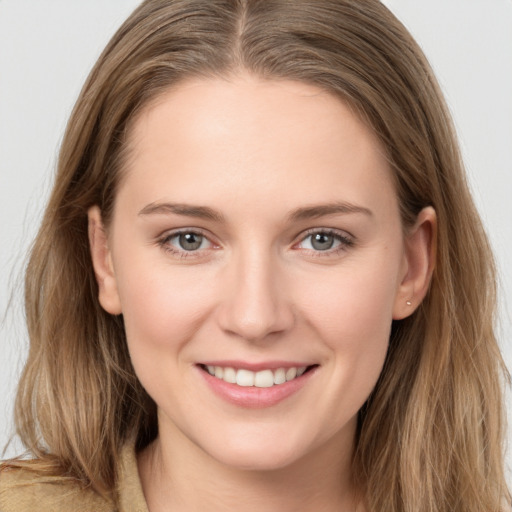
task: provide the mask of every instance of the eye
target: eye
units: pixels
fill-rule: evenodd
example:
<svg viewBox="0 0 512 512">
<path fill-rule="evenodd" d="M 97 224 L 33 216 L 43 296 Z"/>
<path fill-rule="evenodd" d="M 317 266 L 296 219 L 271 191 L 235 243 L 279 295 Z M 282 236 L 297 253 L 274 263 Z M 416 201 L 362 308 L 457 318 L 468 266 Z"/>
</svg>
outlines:
<svg viewBox="0 0 512 512">
<path fill-rule="evenodd" d="M 308 233 L 297 245 L 298 248 L 318 252 L 337 252 L 338 250 L 342 250 L 352 245 L 353 245 L 353 240 L 347 236 L 338 232 L 330 230 L 318 230 Z"/>
<path fill-rule="evenodd" d="M 171 238 L 170 242 L 177 245 L 181 249 L 188 251 L 194 251 L 204 247 L 204 245 L 208 245 L 206 239 L 203 235 L 191 232 L 185 233 L 178 234 Z"/>
<path fill-rule="evenodd" d="M 340 243 L 332 234 L 324 233 L 315 233 L 308 236 L 303 242 L 307 248 L 312 249 L 319 251 L 325 251 L 333 248 L 334 244 Z"/>
<path fill-rule="evenodd" d="M 183 253 L 183 252 L 187 253 L 196 252 L 200 250 L 211 248 L 213 245 L 207 237 L 201 233 L 192 230 L 188 231 L 181 231 L 170 234 L 161 239 L 159 243 L 166 249 L 172 252 Z"/>
</svg>

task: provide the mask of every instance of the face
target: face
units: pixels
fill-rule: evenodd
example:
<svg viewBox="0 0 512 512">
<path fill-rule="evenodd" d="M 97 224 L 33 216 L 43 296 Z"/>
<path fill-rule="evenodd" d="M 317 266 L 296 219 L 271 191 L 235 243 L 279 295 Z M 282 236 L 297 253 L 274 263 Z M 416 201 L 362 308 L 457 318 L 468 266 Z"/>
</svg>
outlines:
<svg viewBox="0 0 512 512">
<path fill-rule="evenodd" d="M 368 128 L 339 99 L 311 85 L 285 81 L 264 81 L 248 77 L 187 82 L 163 95 L 138 118 L 130 135 L 132 153 L 117 194 L 112 221 L 103 241 L 98 209 L 90 210 L 91 242 L 103 308 L 114 314 L 123 313 L 130 355 L 138 378 L 158 406 L 160 437 L 180 442 L 232 467 L 265 469 L 279 468 L 326 450 L 348 450 L 353 444 L 357 413 L 374 387 L 385 360 L 392 319 L 408 315 L 406 302 L 413 297 L 417 264 L 413 262 L 418 235 L 405 236 L 390 172 L 381 146 Z"/>
</svg>

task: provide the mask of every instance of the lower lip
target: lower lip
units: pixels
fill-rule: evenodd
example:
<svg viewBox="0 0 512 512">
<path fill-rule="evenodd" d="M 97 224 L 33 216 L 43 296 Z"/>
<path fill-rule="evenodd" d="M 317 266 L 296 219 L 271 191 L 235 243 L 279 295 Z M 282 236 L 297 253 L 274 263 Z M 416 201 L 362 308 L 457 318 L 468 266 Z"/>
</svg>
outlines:
<svg viewBox="0 0 512 512">
<path fill-rule="evenodd" d="M 198 370 L 211 390 L 218 396 L 228 402 L 241 407 L 255 409 L 271 407 L 281 402 L 296 393 L 305 386 L 316 371 L 317 367 L 312 368 L 301 376 L 282 384 L 265 388 L 253 387 L 255 386 L 245 387 L 230 383 L 213 376 L 198 366 Z"/>
</svg>

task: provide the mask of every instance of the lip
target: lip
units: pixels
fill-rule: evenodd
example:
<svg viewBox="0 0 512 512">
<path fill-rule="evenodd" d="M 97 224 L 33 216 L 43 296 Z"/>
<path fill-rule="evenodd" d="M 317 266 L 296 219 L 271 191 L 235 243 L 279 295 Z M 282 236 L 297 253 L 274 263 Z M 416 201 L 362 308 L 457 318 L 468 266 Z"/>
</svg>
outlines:
<svg viewBox="0 0 512 512">
<path fill-rule="evenodd" d="M 211 366 L 229 367 L 237 369 L 246 369 L 255 372 L 268 369 L 272 370 L 276 370 L 279 368 L 285 368 L 298 367 L 296 368 L 313 366 L 316 363 L 308 362 L 278 361 L 277 360 L 256 363 L 237 360 L 212 360 L 208 361 L 201 361 L 198 365 Z"/>
<path fill-rule="evenodd" d="M 198 372 L 212 392 L 225 401 L 239 407 L 253 409 L 259 409 L 268 408 L 276 405 L 300 391 L 310 380 L 318 370 L 318 366 L 314 366 L 299 377 L 285 383 L 266 388 L 250 387 L 245 387 L 232 384 L 211 375 L 200 366 L 203 364 L 211 364 L 206 362 L 196 366 Z M 230 361 L 216 361 L 211 363 L 212 366 L 233 367 L 239 369 L 247 369 L 253 371 L 259 371 L 265 369 L 287 368 L 301 365 L 295 363 L 285 362 L 277 363 L 279 362 L 257 364 L 245 363 Z M 313 366 L 303 364 L 301 366 Z"/>
</svg>

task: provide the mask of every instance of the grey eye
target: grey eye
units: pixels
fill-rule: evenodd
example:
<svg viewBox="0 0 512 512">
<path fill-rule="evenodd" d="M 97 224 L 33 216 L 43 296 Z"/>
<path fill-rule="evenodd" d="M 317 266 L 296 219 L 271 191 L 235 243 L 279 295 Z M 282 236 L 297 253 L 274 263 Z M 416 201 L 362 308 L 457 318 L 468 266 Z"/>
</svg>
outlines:
<svg viewBox="0 0 512 512">
<path fill-rule="evenodd" d="M 319 230 L 304 237 L 298 245 L 299 248 L 317 252 L 329 252 L 333 250 L 336 250 L 342 247 L 348 247 L 352 244 L 351 240 L 341 234 L 335 233 L 337 232 L 323 231 Z"/>
<path fill-rule="evenodd" d="M 329 250 L 333 247 L 336 240 L 334 236 L 330 234 L 326 233 L 317 233 L 310 236 L 311 242 L 311 247 L 316 250 L 321 251 Z"/>
<path fill-rule="evenodd" d="M 198 249 L 203 245 L 204 238 L 202 235 L 195 233 L 191 232 L 189 233 L 182 233 L 174 237 L 180 249 L 187 251 L 194 251 Z"/>
</svg>

